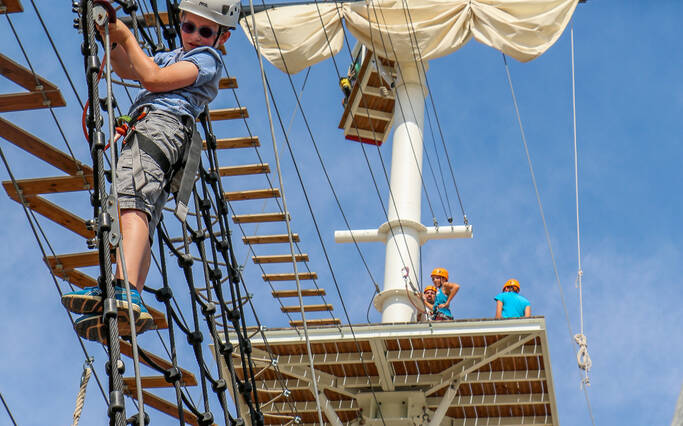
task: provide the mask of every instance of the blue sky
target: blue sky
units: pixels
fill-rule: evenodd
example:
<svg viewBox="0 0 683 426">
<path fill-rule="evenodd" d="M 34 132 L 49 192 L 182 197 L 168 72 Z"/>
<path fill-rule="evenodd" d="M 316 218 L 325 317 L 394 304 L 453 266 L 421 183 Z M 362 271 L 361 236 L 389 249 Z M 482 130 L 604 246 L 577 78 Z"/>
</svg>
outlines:
<svg viewBox="0 0 683 426">
<path fill-rule="evenodd" d="M 683 3 L 673 0 L 657 2 L 591 0 L 577 8 L 573 22 L 575 32 L 580 214 L 584 293 L 584 320 L 593 366 L 589 394 L 597 425 L 669 424 L 683 380 L 680 293 L 683 228 L 680 224 L 683 145 L 682 31 Z M 566 426 L 590 424 L 567 328 L 500 53 L 473 41 L 456 53 L 430 62 L 429 81 L 467 215 L 475 230 L 473 240 L 434 241 L 422 249 L 423 280 L 434 266 L 446 267 L 462 288 L 454 301 L 456 318 L 493 317 L 493 297 L 507 277 L 518 277 L 535 313 L 546 317 L 560 422 Z M 4 220 L 0 230 L 0 269 L 5 297 L 0 300 L 0 334 L 3 344 L 0 366 L 0 389 L 20 425 L 66 424 L 71 420 L 84 357 L 20 206 L 2 194 L 0 202 Z M 509 62 L 573 331 L 578 329 L 577 257 L 571 105 L 569 30 L 545 55 L 529 63 Z M 385 220 L 360 144 L 346 141 L 337 126 L 342 111 L 334 64 L 328 60 L 312 68 L 302 99 L 304 111 L 345 214 L 354 229 L 374 228 Z M 295 115 L 289 138 L 352 322 L 363 323 L 372 293 L 371 280 L 353 246 L 334 244 L 333 231 L 346 229 L 299 113 Z M 24 0 L 25 13 L 10 15 L 36 71 L 60 87 L 69 106 L 54 110 L 78 159 L 88 161 L 86 145 L 80 133 L 80 109 L 29 2 Z M 228 43 L 226 65 L 239 84 L 236 96 L 249 110 L 248 128 L 262 140 L 260 153 L 275 169 L 257 60 L 242 31 L 237 31 Z M 342 310 L 283 138 L 277 133 L 284 174 L 284 188 L 303 251 L 307 253 L 339 316 Z M 86 96 L 79 36 L 71 26 L 70 2 L 36 1 L 83 100 Z M 254 264 L 247 261 L 244 280 L 255 296 L 256 312 L 263 323 L 271 327 L 287 325 Z M 48 110 L 1 114 L 62 150 L 67 150 Z M 61 174 L 4 141 L 2 148 L 17 179 Z M 286 127 L 296 106 L 287 77 L 268 65 L 267 70 Z M 55 253 L 86 251 L 82 240 L 39 217 Z M 81 425 L 104 424 L 107 413 L 96 385 L 91 380 Z M 360 248 L 379 285 L 383 276 L 384 245 L 369 242 Z M 0 52 L 26 65 L 5 17 L 0 17 Z M 90 214 L 86 195 L 79 193 L 47 197 L 86 217 Z M 388 194 L 377 149 L 366 147 L 385 205 Z M 220 153 L 221 165 L 257 162 L 254 151 Z M 97 344 L 85 343 L 106 389 L 105 354 Z M 263 188 L 264 180 L 225 179 L 226 190 Z M 426 173 L 426 185 L 439 223 L 446 223 L 432 178 Z M 218 137 L 246 136 L 244 123 L 218 124 Z M 228 90 L 217 97 L 213 107 L 234 107 L 235 99 Z M 153 412 L 153 425 L 176 424 L 171 418 Z M 153 334 L 141 341 L 157 353 L 163 353 Z M 461 222 L 452 185 L 448 189 L 456 223 Z M 0 94 L 19 91 L 13 83 L 1 79 Z M 235 207 L 253 212 L 264 208 L 261 201 Z M 422 223 L 431 224 L 432 215 L 424 198 Z M 194 366 L 189 350 L 181 351 L 181 365 Z M 249 253 L 238 243 L 237 259 L 243 264 Z M 433 160 L 432 135 L 426 129 L 425 144 Z M 388 166 L 391 143 L 387 142 L 380 151 Z M 173 286 L 179 296 L 184 286 L 176 272 Z M 344 49 L 336 61 L 345 68 L 349 59 Z M 303 81 L 304 72 L 292 77 L 298 91 Z M 159 278 L 154 272 L 147 283 L 157 287 Z M 0 409 L 0 425 L 12 424 Z M 373 307 L 369 320 L 380 320 Z M 4 167 L 0 176 L 9 179 Z"/>
</svg>

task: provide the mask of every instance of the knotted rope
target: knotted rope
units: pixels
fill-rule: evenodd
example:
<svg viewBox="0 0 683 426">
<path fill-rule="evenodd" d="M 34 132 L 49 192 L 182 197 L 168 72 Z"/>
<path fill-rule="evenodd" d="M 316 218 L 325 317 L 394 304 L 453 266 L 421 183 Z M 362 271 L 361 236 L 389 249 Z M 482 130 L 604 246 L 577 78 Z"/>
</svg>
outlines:
<svg viewBox="0 0 683 426">
<path fill-rule="evenodd" d="M 89 358 L 83 365 L 83 372 L 81 378 L 80 385 L 80 389 L 76 401 L 76 407 L 73 416 L 73 421 L 72 426 L 77 426 L 79 422 L 83 409 L 87 386 L 90 377 L 92 372 L 92 367 L 93 358 Z"/>
</svg>

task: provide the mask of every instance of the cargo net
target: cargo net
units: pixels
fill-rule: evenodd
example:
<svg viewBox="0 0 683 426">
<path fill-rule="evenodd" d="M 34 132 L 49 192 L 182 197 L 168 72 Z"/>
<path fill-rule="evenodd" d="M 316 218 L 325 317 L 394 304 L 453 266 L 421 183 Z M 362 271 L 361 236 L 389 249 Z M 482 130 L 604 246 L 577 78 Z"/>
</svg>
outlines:
<svg viewBox="0 0 683 426">
<path fill-rule="evenodd" d="M 200 117 L 200 130 L 206 145 L 206 159 L 200 159 L 197 177 L 191 195 L 190 210 L 185 221 L 180 224 L 181 236 L 173 239 L 163 218 L 156 229 L 158 252 L 153 259 L 161 273 L 163 287 L 157 288 L 145 287 L 145 291 L 164 304 L 168 329 L 168 344 L 161 341 L 171 359 L 170 364 L 138 346 L 135 334 L 120 340 L 116 306 L 108 308 L 107 301 L 112 301 L 114 290 L 111 256 L 119 247 L 116 200 L 106 188 L 107 167 L 116 171 L 117 148 L 112 122 L 115 113 L 122 115 L 112 91 L 112 84 L 123 84 L 127 94 L 127 83 L 113 81 L 105 64 L 110 51 L 108 42 L 103 43 L 105 53 L 102 59 L 98 56 L 98 39 L 102 41 L 95 26 L 114 18 L 117 12 L 130 16 L 134 35 L 149 54 L 175 47 L 178 28 L 177 2 L 166 1 L 168 25 L 163 26 L 155 0 L 150 1 L 157 41 L 153 41 L 148 29 L 138 23 L 138 2 L 82 0 L 74 4 L 74 12 L 78 12 L 77 26 L 82 32 L 89 100 L 84 110 L 84 129 L 90 146 L 95 182 L 91 198 L 94 209 L 92 222 L 98 236 L 90 243 L 98 248 L 100 263 L 99 285 L 105 296 L 104 310 L 105 334 L 102 339 L 108 349 L 109 362 L 105 365 L 109 379 L 108 414 L 112 425 L 149 423 L 149 416 L 145 414 L 143 401 L 153 401 L 153 395 L 143 392 L 138 363 L 143 363 L 160 373 L 175 389 L 177 415 L 171 407 L 165 411 L 179 419 L 180 424 L 212 425 L 215 421 L 209 402 L 209 391 L 214 391 L 219 402 L 223 424 L 240 425 L 247 417 L 252 425 L 260 425 L 264 423 L 255 389 L 254 368 L 243 306 L 251 301 L 244 288 L 230 237 L 228 210 L 218 172 L 215 137 L 208 119 L 208 108 Z M 202 395 L 202 404 L 195 403 L 185 388 L 191 374 L 178 366 L 176 342 L 178 333 L 182 334 L 191 347 L 199 369 L 199 384 Z M 185 317 L 169 284 L 167 251 L 176 258 L 185 278 L 191 307 L 191 318 Z M 124 389 L 122 351 L 133 357 L 135 369 L 135 387 L 129 379 Z M 124 398 L 126 393 L 136 400 L 139 412 L 127 419 Z M 214 345 L 215 368 L 210 367 L 202 344 L 207 339 Z M 231 413 L 226 395 L 228 389 L 241 403 Z M 100 99 L 99 87 L 101 79 L 107 83 L 106 95 Z M 102 110 L 109 118 L 109 137 L 106 136 Z M 175 292 L 183 291 L 179 283 L 174 285 Z M 111 161 L 106 156 L 106 149 L 111 149 Z M 209 330 L 207 338 L 202 330 Z M 241 373 L 237 374 L 235 362 Z"/>
</svg>

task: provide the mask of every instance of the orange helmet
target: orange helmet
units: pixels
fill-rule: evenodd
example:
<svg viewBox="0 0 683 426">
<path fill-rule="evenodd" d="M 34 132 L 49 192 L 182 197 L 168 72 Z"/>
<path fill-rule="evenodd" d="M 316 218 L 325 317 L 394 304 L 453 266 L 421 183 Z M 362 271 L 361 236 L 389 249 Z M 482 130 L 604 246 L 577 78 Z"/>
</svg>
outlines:
<svg viewBox="0 0 683 426">
<path fill-rule="evenodd" d="M 515 288 L 519 293 L 520 289 L 520 285 L 518 281 L 519 280 L 514 279 L 510 279 L 507 281 L 506 282 L 503 287 L 503 291 L 506 287 L 511 287 Z"/>
<path fill-rule="evenodd" d="M 424 293 L 425 293 L 429 290 L 431 290 L 435 292 L 436 294 L 437 290 L 436 287 L 431 285 L 430 285 L 426 287 L 425 288 L 423 292 Z"/>
<path fill-rule="evenodd" d="M 442 277 L 447 280 L 448 280 L 448 272 L 446 269 L 442 268 L 436 268 L 432 271 L 431 276 L 438 276 Z"/>
</svg>

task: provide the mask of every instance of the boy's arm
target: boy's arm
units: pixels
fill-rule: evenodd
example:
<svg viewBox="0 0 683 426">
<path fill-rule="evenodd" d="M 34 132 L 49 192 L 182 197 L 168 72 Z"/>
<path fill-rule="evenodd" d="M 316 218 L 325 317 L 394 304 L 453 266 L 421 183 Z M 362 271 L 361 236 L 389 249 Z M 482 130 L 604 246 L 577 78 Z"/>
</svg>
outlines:
<svg viewBox="0 0 683 426">
<path fill-rule="evenodd" d="M 135 79 L 139 81 L 144 88 L 152 92 L 166 92 L 188 86 L 196 81 L 199 71 L 196 65 L 187 61 L 181 61 L 167 67 L 161 68 L 141 49 L 132 33 L 122 21 L 118 20 L 113 24 L 109 24 L 110 40 L 117 43 L 123 48 L 124 52 L 116 52 L 117 65 L 113 65 L 115 70 L 121 77 Z M 114 53 L 120 49 L 116 48 L 112 52 L 112 61 L 114 61 Z M 121 58 L 122 53 L 125 58 Z"/>
<path fill-rule="evenodd" d="M 531 309 L 530 305 L 527 305 L 525 308 L 524 313 L 524 317 L 530 317 L 531 315 Z"/>
</svg>

